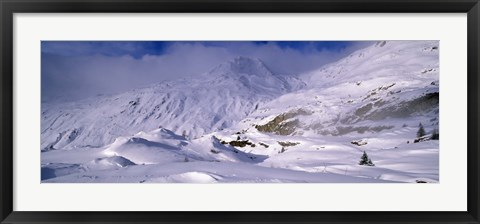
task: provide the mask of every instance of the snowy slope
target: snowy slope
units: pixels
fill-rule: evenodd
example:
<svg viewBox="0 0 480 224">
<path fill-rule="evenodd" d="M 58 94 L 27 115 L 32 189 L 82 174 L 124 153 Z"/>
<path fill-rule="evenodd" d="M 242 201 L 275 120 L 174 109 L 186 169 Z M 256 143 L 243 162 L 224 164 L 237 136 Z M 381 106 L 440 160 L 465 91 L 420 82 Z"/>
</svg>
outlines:
<svg viewBox="0 0 480 224">
<path fill-rule="evenodd" d="M 438 128 L 439 96 L 438 41 L 424 41 L 412 42 L 392 41 L 390 42 L 379 42 L 373 46 L 358 51 L 338 62 L 326 66 L 316 71 L 303 75 L 308 86 L 301 90 L 286 94 L 263 105 L 242 122 L 238 129 L 257 129 L 263 132 L 267 132 L 286 135 L 318 134 L 323 135 L 343 135 L 355 132 L 379 132 L 383 130 L 401 126 L 417 126 L 419 122 L 431 129 Z"/>
<path fill-rule="evenodd" d="M 217 137 L 227 142 L 240 138 L 265 147 L 244 147 L 243 151 L 270 156 L 258 165 L 314 172 L 324 172 L 409 182 L 423 181 L 430 182 L 438 182 L 438 141 L 434 140 L 412 144 L 416 140 L 419 122 L 423 125 L 428 135 L 439 129 L 439 98 L 438 41 L 427 41 L 411 42 L 393 41 L 391 42 L 380 42 L 370 47 L 358 51 L 344 59 L 307 74 L 303 77 L 308 86 L 301 90 L 285 94 L 265 104 L 246 118 L 228 130 L 215 133 Z M 376 167 L 358 166 L 358 161 L 364 151 L 373 156 Z M 357 145 L 352 142 L 362 143 Z"/>
<path fill-rule="evenodd" d="M 439 141 L 430 139 L 431 134 L 439 127 L 439 47 L 437 41 L 380 41 L 341 60 L 300 76 L 303 81 L 291 77 L 273 74 L 260 60 L 240 57 L 219 66 L 193 80 L 186 80 L 164 83 L 110 97 L 101 97 L 68 104 L 50 105 L 42 107 L 42 182 L 126 182 L 151 183 L 179 182 L 198 183 L 237 182 L 259 183 L 270 182 L 314 182 L 318 183 L 341 182 L 388 182 L 439 183 Z M 419 143 L 415 143 L 419 122 L 425 127 L 426 134 Z M 358 165 L 364 151 L 375 166 Z"/>
<path fill-rule="evenodd" d="M 422 81 L 436 75 L 438 80 L 439 52 L 439 41 L 380 41 L 372 46 L 359 50 L 336 62 L 326 65 L 319 69 L 303 75 L 303 79 L 307 80 L 311 87 L 320 86 L 332 86 L 338 84 L 349 82 L 359 82 L 363 83 L 362 87 L 366 87 L 365 84 L 369 84 L 369 80 L 381 78 L 385 84 L 390 79 L 397 82 L 398 78 Z M 418 87 L 418 85 L 414 85 L 413 87 Z M 415 82 L 409 83 L 414 84 Z"/>
<path fill-rule="evenodd" d="M 228 127 L 245 117 L 256 109 L 258 105 L 302 86 L 302 82 L 294 78 L 275 75 L 258 59 L 239 57 L 220 65 L 209 72 L 192 79 L 161 83 L 148 88 L 134 90 L 121 94 L 112 96 L 91 98 L 77 102 L 54 104 L 42 104 L 41 135 L 42 143 L 41 147 L 44 151 L 54 149 L 90 147 L 97 147 L 112 143 L 116 137 L 129 135 L 142 131 L 152 130 L 160 127 L 164 127 L 190 138 L 195 138 L 207 133 Z"/>
</svg>

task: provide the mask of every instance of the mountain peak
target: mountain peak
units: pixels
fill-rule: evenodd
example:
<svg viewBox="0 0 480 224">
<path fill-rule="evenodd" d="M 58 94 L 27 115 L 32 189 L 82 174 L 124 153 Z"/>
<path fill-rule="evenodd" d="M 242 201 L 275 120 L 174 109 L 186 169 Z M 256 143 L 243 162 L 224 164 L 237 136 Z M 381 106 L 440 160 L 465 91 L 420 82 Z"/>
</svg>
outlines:
<svg viewBox="0 0 480 224">
<path fill-rule="evenodd" d="M 274 75 L 261 60 L 257 58 L 253 58 L 241 56 L 238 56 L 227 62 L 221 64 L 217 66 L 209 72 L 209 74 L 222 75 L 240 75 L 242 74 L 259 76 L 270 75 Z"/>
<path fill-rule="evenodd" d="M 262 61 L 258 58 L 254 58 L 243 56 L 238 56 L 229 61 L 229 63 L 238 64 L 259 64 L 264 65 Z"/>
</svg>

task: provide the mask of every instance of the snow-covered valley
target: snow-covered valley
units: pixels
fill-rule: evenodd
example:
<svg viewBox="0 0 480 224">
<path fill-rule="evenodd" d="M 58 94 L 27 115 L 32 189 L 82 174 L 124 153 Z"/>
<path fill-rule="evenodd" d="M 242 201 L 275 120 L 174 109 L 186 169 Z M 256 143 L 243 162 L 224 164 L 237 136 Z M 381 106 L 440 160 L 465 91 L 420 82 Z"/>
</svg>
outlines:
<svg viewBox="0 0 480 224">
<path fill-rule="evenodd" d="M 193 79 L 182 79 L 161 83 L 115 95 L 94 97 L 65 103 L 42 103 L 41 126 L 41 183 L 285 183 L 389 183 L 396 182 L 419 183 L 439 183 L 439 41 L 380 41 L 371 46 L 361 49 L 342 59 L 307 73 L 296 75 L 274 73 L 259 59 L 239 57 L 224 63 Z"/>
</svg>

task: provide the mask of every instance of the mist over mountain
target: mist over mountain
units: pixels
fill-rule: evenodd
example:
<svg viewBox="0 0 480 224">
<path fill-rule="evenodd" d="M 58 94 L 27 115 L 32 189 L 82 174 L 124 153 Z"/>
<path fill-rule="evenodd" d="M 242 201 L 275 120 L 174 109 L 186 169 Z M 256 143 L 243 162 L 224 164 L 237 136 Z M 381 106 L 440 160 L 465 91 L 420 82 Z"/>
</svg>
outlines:
<svg viewBox="0 0 480 224">
<path fill-rule="evenodd" d="M 147 88 L 135 89 L 125 93 L 106 97 L 102 96 L 95 97 L 75 102 L 52 104 L 42 103 L 42 149 L 59 149 L 67 147 L 99 146 L 111 143 L 117 136 L 130 135 L 143 130 L 150 130 L 161 127 L 167 128 L 175 132 L 194 138 L 200 137 L 201 135 L 226 128 L 241 120 L 257 109 L 260 105 L 281 95 L 306 85 L 300 80 L 292 77 L 273 74 L 259 59 L 239 57 L 215 67 L 212 71 L 195 78 L 178 80 L 160 83 Z"/>
<path fill-rule="evenodd" d="M 276 74 L 295 75 L 315 69 L 324 64 L 336 61 L 356 50 L 372 44 L 366 41 L 215 41 L 41 41 L 41 77 L 41 96 L 42 102 L 66 102 L 79 100 L 98 95 L 104 95 L 119 94 L 135 88 L 144 88 L 156 83 L 194 77 L 209 71 L 214 67 L 240 56 L 262 59 L 271 71 Z"/>
</svg>

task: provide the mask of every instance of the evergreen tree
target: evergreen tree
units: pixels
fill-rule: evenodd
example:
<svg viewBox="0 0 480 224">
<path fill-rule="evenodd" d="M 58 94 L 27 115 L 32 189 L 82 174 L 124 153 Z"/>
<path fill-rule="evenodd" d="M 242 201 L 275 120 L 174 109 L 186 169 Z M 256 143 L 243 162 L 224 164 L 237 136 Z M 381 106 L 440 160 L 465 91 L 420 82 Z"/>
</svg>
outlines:
<svg viewBox="0 0 480 224">
<path fill-rule="evenodd" d="M 432 134 L 431 139 L 434 140 L 439 140 L 439 134 L 438 129 L 434 129 L 432 132 Z"/>
<path fill-rule="evenodd" d="M 183 130 L 182 135 L 186 140 L 188 137 L 187 131 L 185 130 Z"/>
<path fill-rule="evenodd" d="M 371 160 L 368 156 L 366 152 L 364 151 L 360 161 L 359 164 L 359 165 L 374 166 L 373 162 Z"/>
<path fill-rule="evenodd" d="M 426 135 L 426 133 L 424 128 L 422 124 L 423 123 L 419 123 L 419 128 L 417 132 L 417 138 L 421 137 Z"/>
</svg>

